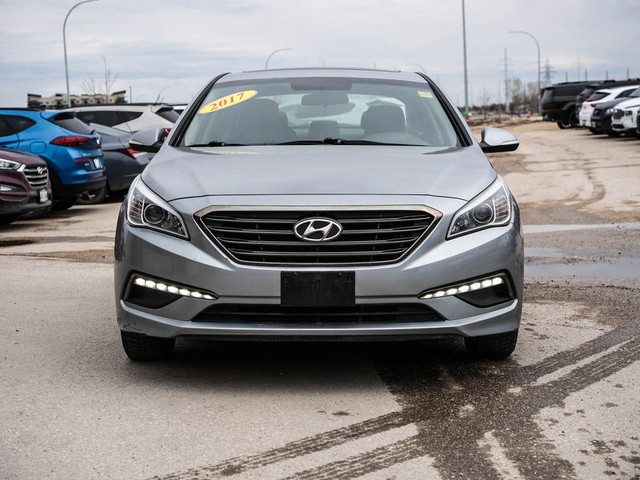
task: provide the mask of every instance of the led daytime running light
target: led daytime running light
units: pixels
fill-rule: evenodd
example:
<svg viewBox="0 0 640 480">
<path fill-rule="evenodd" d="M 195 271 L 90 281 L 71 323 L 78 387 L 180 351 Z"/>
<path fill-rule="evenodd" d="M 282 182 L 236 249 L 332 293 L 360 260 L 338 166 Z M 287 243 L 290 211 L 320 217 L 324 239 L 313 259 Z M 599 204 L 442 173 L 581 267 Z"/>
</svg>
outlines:
<svg viewBox="0 0 640 480">
<path fill-rule="evenodd" d="M 154 279 L 143 277 L 139 275 L 133 275 L 133 284 L 137 286 L 151 289 L 163 292 L 167 292 L 178 295 L 195 298 L 210 300 L 216 300 L 218 297 L 214 294 L 204 291 L 195 290 L 181 285 L 158 281 Z"/>
<path fill-rule="evenodd" d="M 505 283 L 505 279 L 503 275 L 498 275 L 489 277 L 439 289 L 429 291 L 420 295 L 419 298 L 425 300 L 436 298 L 440 298 L 448 296 L 453 296 L 471 291 L 494 287 Z"/>
</svg>

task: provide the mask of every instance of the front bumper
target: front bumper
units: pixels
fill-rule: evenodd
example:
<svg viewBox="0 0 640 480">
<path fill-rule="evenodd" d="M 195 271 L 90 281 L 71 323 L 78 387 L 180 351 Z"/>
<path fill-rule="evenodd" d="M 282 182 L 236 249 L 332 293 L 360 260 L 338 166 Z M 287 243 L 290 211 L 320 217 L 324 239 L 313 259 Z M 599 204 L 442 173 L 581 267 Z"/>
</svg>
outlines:
<svg viewBox="0 0 640 480">
<path fill-rule="evenodd" d="M 29 182 L 22 172 L 4 170 L 0 172 L 0 216 L 12 216 L 47 209 L 51 207 L 51 188 L 48 182 L 45 186 L 38 188 L 31 186 Z"/>
<path fill-rule="evenodd" d="M 192 218 L 184 218 L 191 237 L 188 241 L 150 230 L 129 226 L 121 213 L 116 239 L 115 288 L 117 318 L 120 329 L 157 337 L 208 336 L 216 338 L 249 339 L 372 339 L 385 340 L 455 335 L 462 336 L 490 335 L 516 330 L 519 326 L 522 307 L 523 283 L 523 244 L 517 207 L 512 223 L 503 227 L 495 227 L 449 240 L 444 240 L 451 217 L 446 215 L 422 243 L 400 262 L 388 265 L 331 267 L 281 267 L 242 265 L 232 261 L 201 231 Z M 429 321 L 358 323 L 277 323 L 193 321 L 211 305 L 281 305 L 281 272 L 322 271 L 355 271 L 355 305 L 423 304 L 436 313 L 439 319 Z M 422 300 L 417 297 L 422 292 L 503 271 L 510 280 L 514 298 L 499 304 L 483 308 L 475 306 L 454 296 Z M 220 298 L 211 301 L 201 298 L 182 297 L 160 308 L 146 308 L 122 299 L 134 272 L 214 293 Z M 429 199 L 429 207 L 444 211 L 454 211 L 465 202 L 448 199 Z M 197 211 L 202 205 L 191 205 L 183 210 L 179 204 L 185 200 L 173 203 L 181 211 Z M 298 199 L 301 205 L 318 205 L 317 199 Z M 402 204 L 417 204 L 417 198 L 395 199 Z M 208 199 L 199 199 L 204 206 Z"/>
<path fill-rule="evenodd" d="M 636 131 L 636 124 L 634 116 L 630 115 L 626 115 L 621 118 L 612 120 L 612 130 L 623 133 L 634 134 Z"/>
<path fill-rule="evenodd" d="M 605 132 L 611 130 L 611 115 L 607 115 L 597 118 L 591 118 L 591 127 L 599 131 L 603 131 Z"/>
</svg>

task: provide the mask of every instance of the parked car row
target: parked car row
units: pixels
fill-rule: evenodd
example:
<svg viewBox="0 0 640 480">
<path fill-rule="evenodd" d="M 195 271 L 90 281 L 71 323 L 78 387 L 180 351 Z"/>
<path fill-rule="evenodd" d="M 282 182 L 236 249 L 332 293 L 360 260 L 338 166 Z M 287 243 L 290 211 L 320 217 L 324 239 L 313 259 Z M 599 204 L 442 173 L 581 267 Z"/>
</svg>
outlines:
<svg viewBox="0 0 640 480">
<path fill-rule="evenodd" d="M 593 133 L 606 133 L 612 136 L 616 136 L 623 132 L 617 130 L 613 131 L 612 119 L 615 108 L 622 109 L 640 104 L 640 89 L 638 84 L 633 86 L 629 86 L 598 90 L 582 104 L 579 115 L 580 126 L 588 128 Z M 627 132 L 636 135 L 635 127 L 632 132 Z"/>
<path fill-rule="evenodd" d="M 614 80 L 583 82 L 565 82 L 552 85 L 541 90 L 542 104 L 542 112 L 544 120 L 556 122 L 560 128 L 583 127 L 594 128 L 598 130 L 603 128 L 599 125 L 595 127 L 591 127 L 591 114 L 602 103 L 628 97 L 640 84 L 640 78 L 618 81 Z M 604 118 L 605 129 L 609 130 L 608 123 L 610 119 Z M 608 109 L 598 112 L 599 117 Z M 596 118 L 599 122 L 601 124 L 602 119 Z"/>
<path fill-rule="evenodd" d="M 52 209 L 61 210 L 69 208 L 78 201 L 96 203 L 104 200 L 108 195 L 126 192 L 134 178 L 146 167 L 153 155 L 132 150 L 128 143 L 132 133 L 145 128 L 156 127 L 170 129 L 179 115 L 170 105 L 123 105 L 81 107 L 61 110 L 42 110 L 27 108 L 0 108 L 0 223 L 8 223 L 25 214 L 40 216 Z"/>
</svg>

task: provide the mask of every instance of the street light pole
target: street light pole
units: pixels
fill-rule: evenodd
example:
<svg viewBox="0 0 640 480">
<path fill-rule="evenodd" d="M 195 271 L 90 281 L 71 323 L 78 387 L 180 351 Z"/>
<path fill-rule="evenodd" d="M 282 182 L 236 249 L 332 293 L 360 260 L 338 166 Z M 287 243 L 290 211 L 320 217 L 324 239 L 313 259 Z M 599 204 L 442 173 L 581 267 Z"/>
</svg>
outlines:
<svg viewBox="0 0 640 480">
<path fill-rule="evenodd" d="M 272 56 L 279 52 L 284 51 L 288 51 L 293 49 L 291 48 L 280 48 L 282 49 L 277 49 L 272 52 L 271 53 L 267 58 L 265 64 L 265 70 L 268 69 L 268 65 L 270 60 Z"/>
<path fill-rule="evenodd" d="M 68 67 L 67 59 L 66 36 L 66 26 L 68 18 L 71 12 L 77 7 L 82 4 L 87 3 L 99 0 L 83 0 L 73 5 L 66 15 L 64 20 L 63 27 L 63 36 L 64 58 L 65 66 L 66 88 L 66 92 L 67 106 L 71 107 L 70 94 L 69 84 Z"/>
<path fill-rule="evenodd" d="M 462 15 L 463 37 L 463 46 L 464 68 L 464 73 L 465 107 L 465 118 L 469 118 L 469 110 L 468 87 L 467 60 L 466 37 L 466 31 L 465 8 L 465 2 L 466 1 L 462 0 Z"/>
<path fill-rule="evenodd" d="M 527 35 L 532 38 L 535 42 L 537 47 L 537 52 L 538 74 L 538 114 L 541 115 L 542 113 L 542 100 L 540 91 L 541 87 L 541 75 L 540 52 L 540 48 L 539 43 L 534 35 L 528 32 L 524 31 L 509 31 L 509 33 L 523 34 Z"/>
</svg>

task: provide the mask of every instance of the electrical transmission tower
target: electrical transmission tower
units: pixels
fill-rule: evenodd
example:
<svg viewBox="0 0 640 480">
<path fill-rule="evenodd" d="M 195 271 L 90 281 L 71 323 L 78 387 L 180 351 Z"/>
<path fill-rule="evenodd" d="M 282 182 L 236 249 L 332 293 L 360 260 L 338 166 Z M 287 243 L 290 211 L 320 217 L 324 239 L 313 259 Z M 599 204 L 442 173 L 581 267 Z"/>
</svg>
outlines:
<svg viewBox="0 0 640 480">
<path fill-rule="evenodd" d="M 552 80 L 551 80 L 555 73 L 553 66 L 549 63 L 549 59 L 547 57 L 545 64 L 543 68 L 544 84 L 544 86 L 549 86 L 552 82 Z"/>
<path fill-rule="evenodd" d="M 504 52 L 504 57 L 501 61 L 501 66 L 504 71 L 504 79 L 505 101 L 505 113 L 509 114 L 509 82 L 508 77 L 509 69 L 512 65 L 511 60 L 507 56 L 507 50 L 505 47 Z"/>
</svg>

